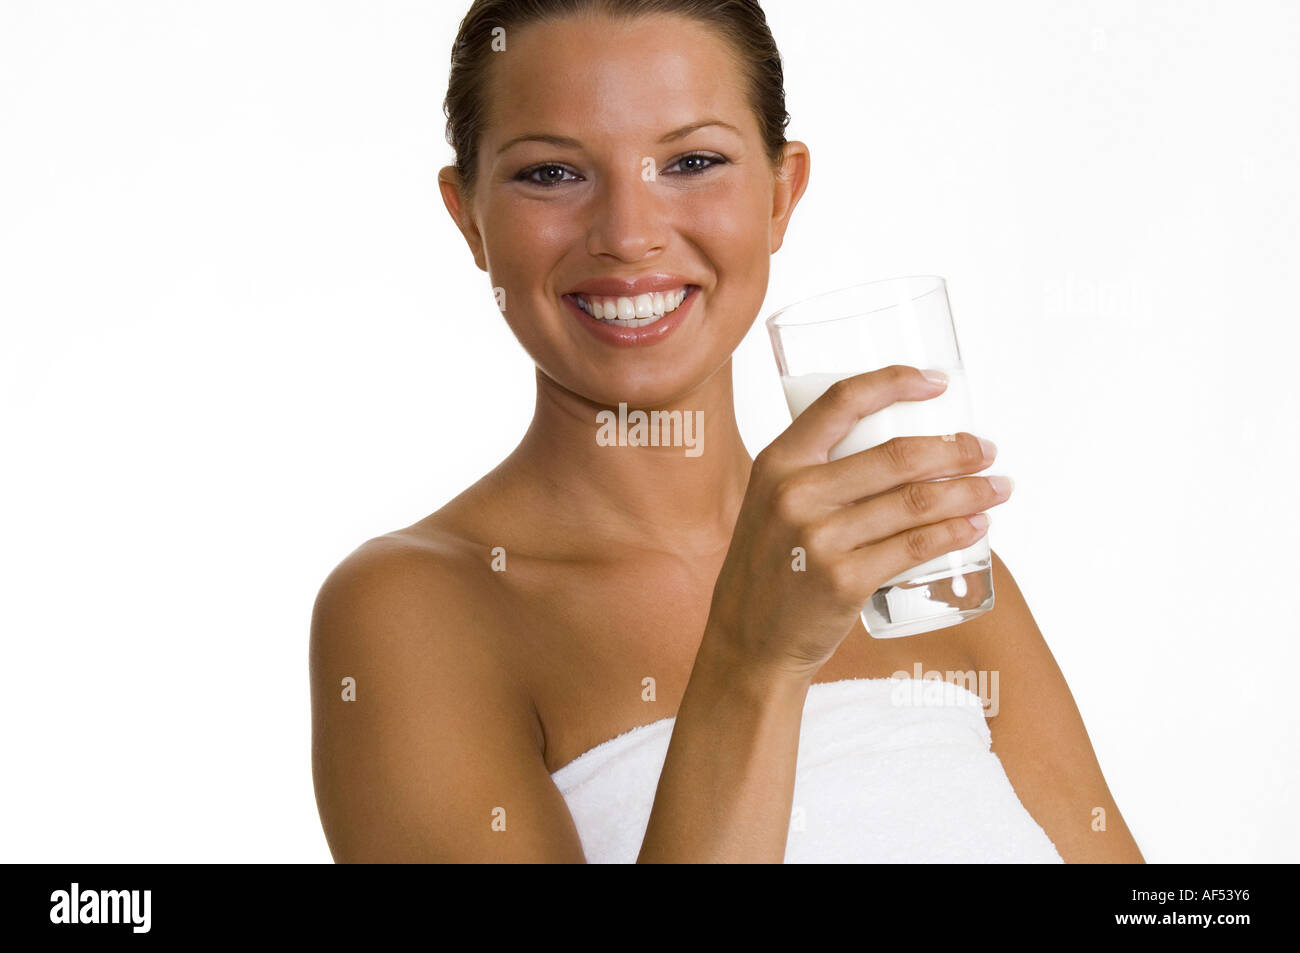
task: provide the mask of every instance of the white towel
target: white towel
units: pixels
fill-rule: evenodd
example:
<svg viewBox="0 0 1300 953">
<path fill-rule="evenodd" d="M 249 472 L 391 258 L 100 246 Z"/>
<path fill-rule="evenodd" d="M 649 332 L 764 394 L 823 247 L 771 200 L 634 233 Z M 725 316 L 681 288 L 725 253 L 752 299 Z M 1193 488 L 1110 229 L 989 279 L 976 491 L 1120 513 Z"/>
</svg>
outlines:
<svg viewBox="0 0 1300 953">
<path fill-rule="evenodd" d="M 786 863 L 928 863 L 1063 863 L 1052 842 L 1020 803 L 992 746 L 981 698 L 964 687 L 936 680 L 878 678 L 815 683 L 809 688 L 802 719 L 791 821 L 785 856 Z M 667 718 L 632 729 L 589 750 L 551 774 L 574 819 L 586 858 L 591 863 L 634 863 L 640 850 L 675 719 Z"/>
</svg>

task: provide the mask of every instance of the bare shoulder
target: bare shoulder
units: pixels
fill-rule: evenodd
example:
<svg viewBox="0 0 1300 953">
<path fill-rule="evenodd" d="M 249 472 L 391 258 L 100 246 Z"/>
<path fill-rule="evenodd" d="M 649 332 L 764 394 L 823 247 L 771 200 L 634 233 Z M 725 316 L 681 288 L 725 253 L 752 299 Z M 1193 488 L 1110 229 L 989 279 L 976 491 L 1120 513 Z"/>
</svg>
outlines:
<svg viewBox="0 0 1300 953">
<path fill-rule="evenodd" d="M 477 579 L 465 546 L 449 534 L 424 533 L 418 536 L 399 530 L 364 542 L 339 562 L 320 586 L 312 616 L 328 618 L 383 607 L 390 611 L 416 612 L 436 606 L 445 612 L 473 612 Z M 417 632 L 407 629 L 406 633 L 415 636 Z"/>
<path fill-rule="evenodd" d="M 996 551 L 990 550 L 994 597 L 994 608 L 985 614 L 955 627 L 951 630 L 960 645 L 976 665 L 986 668 L 1036 659 L 1041 663 L 1044 652 L 1050 658 L 1050 650 L 1030 610 L 1026 597 L 1006 564 Z"/>
<path fill-rule="evenodd" d="M 966 648 L 979 669 L 990 672 L 989 684 L 997 686 L 987 717 L 994 750 L 1026 809 L 1045 830 L 1066 862 L 1142 862 L 1142 856 L 1110 791 L 1072 693 L 1015 579 L 999 555 L 992 553 L 995 609 L 961 626 Z"/>
<path fill-rule="evenodd" d="M 313 607 L 310 650 L 313 775 L 321 818 L 335 860 L 382 861 L 571 859 L 582 859 L 572 822 L 543 765 L 541 729 L 529 696 L 507 663 L 483 573 L 490 572 L 453 535 L 397 533 L 371 539 L 343 559 L 323 582 Z M 512 807 L 529 806 L 525 817 L 508 818 Z M 508 828 L 516 833 L 510 839 L 495 836 Z"/>
<path fill-rule="evenodd" d="M 1042 638 L 1035 624 L 1032 629 L 1024 623 L 1033 619 L 1026 620 L 1027 603 L 1016 582 L 998 553 L 990 548 L 995 607 L 987 613 L 953 628 L 954 635 L 977 664 L 985 664 L 1001 656 L 1009 649 L 1014 651 L 1017 644 L 1024 646 Z"/>
<path fill-rule="evenodd" d="M 345 557 L 326 578 L 317 595 L 312 614 L 312 658 L 330 656 L 360 658 L 388 653 L 439 659 L 465 675 L 485 664 L 501 677 L 499 646 L 485 612 L 490 608 L 479 573 L 465 547 L 452 537 L 412 536 L 400 531 L 368 540 Z"/>
<path fill-rule="evenodd" d="M 1069 693 L 1061 672 L 1019 586 L 999 554 L 991 551 L 995 604 L 991 611 L 957 626 L 953 630 L 966 654 L 978 669 L 999 673 L 1002 689 L 999 710 L 1004 710 L 1009 690 L 1018 701 L 1033 696 L 1041 701 L 1047 694 L 1056 699 Z M 1011 724 L 1018 719 L 991 717 L 990 728 L 1001 727 L 1004 740 L 1014 731 L 1028 730 L 1029 724 Z M 1020 707 L 1013 705 L 1012 712 L 1018 711 Z"/>
</svg>

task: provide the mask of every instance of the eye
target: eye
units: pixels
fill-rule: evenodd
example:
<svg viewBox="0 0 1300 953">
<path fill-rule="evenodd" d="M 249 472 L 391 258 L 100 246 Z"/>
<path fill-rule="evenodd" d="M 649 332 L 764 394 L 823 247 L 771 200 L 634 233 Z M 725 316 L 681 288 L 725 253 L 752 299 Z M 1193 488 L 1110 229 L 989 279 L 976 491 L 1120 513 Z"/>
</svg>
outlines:
<svg viewBox="0 0 1300 953">
<path fill-rule="evenodd" d="M 720 155 L 700 153 L 693 153 L 677 159 L 672 165 L 676 166 L 681 165 L 686 167 L 680 174 L 690 176 L 698 175 L 715 166 L 726 164 L 728 160 Z"/>
<path fill-rule="evenodd" d="M 522 181 L 548 188 L 561 184 L 565 181 L 561 176 L 571 173 L 562 166 L 548 163 L 531 167 L 522 171 L 515 176 L 516 181 Z M 537 177 L 540 172 L 542 178 Z"/>
</svg>

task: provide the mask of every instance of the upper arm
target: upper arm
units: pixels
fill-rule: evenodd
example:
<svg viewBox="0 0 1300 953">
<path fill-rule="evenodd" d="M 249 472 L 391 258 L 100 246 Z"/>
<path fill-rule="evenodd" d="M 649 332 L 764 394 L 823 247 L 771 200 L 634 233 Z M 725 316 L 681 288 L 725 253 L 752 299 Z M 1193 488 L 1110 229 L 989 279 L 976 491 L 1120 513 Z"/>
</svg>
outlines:
<svg viewBox="0 0 1300 953">
<path fill-rule="evenodd" d="M 1141 854 L 1111 795 L 1076 704 L 1062 674 L 1010 572 L 994 552 L 993 561 L 995 608 L 967 623 L 970 652 L 981 668 L 998 674 L 997 713 L 988 719 L 994 747 L 1021 802 L 1052 840 L 1064 860 L 1071 863 L 1144 862 Z M 1104 831 L 1097 828 L 1104 817 Z"/>
<path fill-rule="evenodd" d="M 313 609 L 310 654 L 313 777 L 321 822 L 336 862 L 582 862 L 584 858 L 573 821 L 546 768 L 538 742 L 538 727 L 529 697 L 510 676 L 489 633 L 476 624 L 464 582 L 444 560 L 382 540 L 372 540 L 344 560 L 324 582 Z M 345 679 L 352 679 L 355 700 L 346 700 Z"/>
</svg>

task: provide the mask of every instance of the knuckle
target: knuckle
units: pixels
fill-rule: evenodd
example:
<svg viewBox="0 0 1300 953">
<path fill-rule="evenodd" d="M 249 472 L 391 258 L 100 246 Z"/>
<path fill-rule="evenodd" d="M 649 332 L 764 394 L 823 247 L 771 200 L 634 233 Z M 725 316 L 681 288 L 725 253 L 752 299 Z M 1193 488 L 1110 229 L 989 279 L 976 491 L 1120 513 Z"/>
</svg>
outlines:
<svg viewBox="0 0 1300 953">
<path fill-rule="evenodd" d="M 775 516 L 787 524 L 800 524 L 804 508 L 804 501 L 806 494 L 805 480 L 796 474 L 790 474 L 781 478 L 777 483 L 773 493 L 772 509 Z"/>
<path fill-rule="evenodd" d="M 915 457 L 915 448 L 913 443 L 910 439 L 902 437 L 894 437 L 881 445 L 889 465 L 895 474 L 911 474 Z"/>
<path fill-rule="evenodd" d="M 829 564 L 824 571 L 830 593 L 834 599 L 846 603 L 856 603 L 856 579 L 851 566 L 841 561 Z"/>
<path fill-rule="evenodd" d="M 778 486 L 782 480 L 797 469 L 791 462 L 789 456 L 780 446 L 773 444 L 765 448 L 756 455 L 750 473 L 750 483 L 755 487 Z"/>
<path fill-rule="evenodd" d="M 833 382 L 824 394 L 825 399 L 834 407 L 839 408 L 848 405 L 852 400 L 854 389 L 851 377 Z"/>
<path fill-rule="evenodd" d="M 933 488 L 926 484 L 908 483 L 901 488 L 900 494 L 903 505 L 908 514 L 914 517 L 923 517 L 931 511 L 934 505 Z"/>
<path fill-rule="evenodd" d="M 915 564 L 920 564 L 927 561 L 932 555 L 931 535 L 927 528 L 916 528 L 905 532 L 904 537 L 904 545 L 909 560 L 915 560 Z"/>
<path fill-rule="evenodd" d="M 824 520 L 818 520 L 806 526 L 802 534 L 806 550 L 811 554 L 819 556 L 831 552 L 833 545 L 834 533 L 832 527 Z"/>
<path fill-rule="evenodd" d="M 751 468 L 751 479 L 762 483 L 776 467 L 777 452 L 772 445 L 768 445 L 755 455 Z"/>
</svg>

